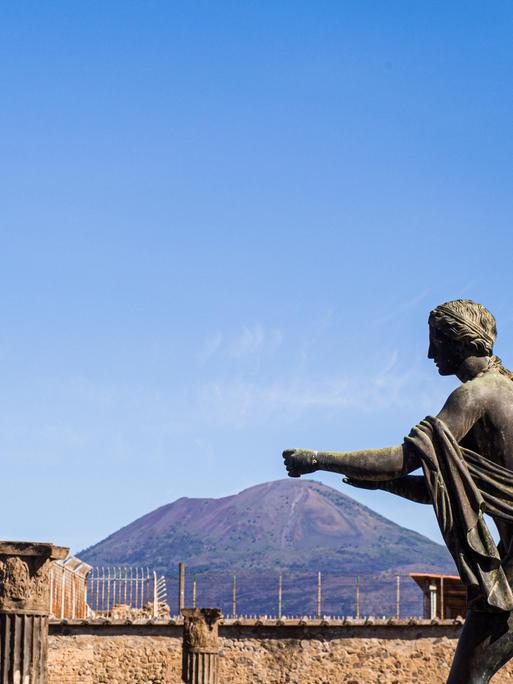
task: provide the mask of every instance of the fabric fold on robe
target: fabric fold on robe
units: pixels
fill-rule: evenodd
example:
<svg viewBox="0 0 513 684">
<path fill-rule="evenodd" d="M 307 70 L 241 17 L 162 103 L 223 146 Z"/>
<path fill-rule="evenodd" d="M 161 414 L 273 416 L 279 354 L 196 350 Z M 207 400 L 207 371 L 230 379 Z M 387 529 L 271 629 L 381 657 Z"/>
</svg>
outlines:
<svg viewBox="0 0 513 684">
<path fill-rule="evenodd" d="M 468 587 L 478 588 L 488 606 L 505 611 L 513 611 L 513 593 L 501 564 L 500 554 L 483 516 L 486 513 L 513 523 L 513 472 L 468 449 L 461 447 L 445 424 L 438 418 L 429 416 L 414 428 L 404 442 L 420 457 L 426 483 L 443 537 L 459 571 L 463 583 Z"/>
</svg>

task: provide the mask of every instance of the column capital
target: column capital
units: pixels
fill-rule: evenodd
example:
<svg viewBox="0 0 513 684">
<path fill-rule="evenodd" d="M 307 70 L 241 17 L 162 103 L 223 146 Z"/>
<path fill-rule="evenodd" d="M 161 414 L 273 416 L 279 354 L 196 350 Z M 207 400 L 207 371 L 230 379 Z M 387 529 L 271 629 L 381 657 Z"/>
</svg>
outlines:
<svg viewBox="0 0 513 684">
<path fill-rule="evenodd" d="M 181 613 L 184 618 L 184 646 L 190 653 L 217 653 L 219 648 L 218 635 L 219 622 L 223 616 L 219 608 L 196 608 L 192 609 L 182 609 Z"/>
<path fill-rule="evenodd" d="M 50 543 L 10 541 L 0 541 L 0 611 L 13 612 L 40 612 L 48 615 L 49 609 L 49 589 L 48 572 L 53 561 L 65 559 L 69 552 L 68 548 L 56 546 Z"/>
</svg>

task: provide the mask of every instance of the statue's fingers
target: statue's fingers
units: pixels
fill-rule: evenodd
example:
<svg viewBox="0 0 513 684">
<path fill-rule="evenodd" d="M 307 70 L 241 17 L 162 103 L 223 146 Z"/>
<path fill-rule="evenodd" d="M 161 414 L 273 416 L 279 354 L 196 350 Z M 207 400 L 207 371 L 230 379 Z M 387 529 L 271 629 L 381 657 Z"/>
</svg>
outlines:
<svg viewBox="0 0 513 684">
<path fill-rule="evenodd" d="M 291 464 L 286 463 L 286 469 L 289 476 L 290 477 L 300 477 L 300 472 Z"/>
<path fill-rule="evenodd" d="M 284 464 L 287 469 L 296 469 L 297 467 L 296 461 L 295 461 L 294 457 L 286 457 L 288 458 L 284 458 Z"/>
</svg>

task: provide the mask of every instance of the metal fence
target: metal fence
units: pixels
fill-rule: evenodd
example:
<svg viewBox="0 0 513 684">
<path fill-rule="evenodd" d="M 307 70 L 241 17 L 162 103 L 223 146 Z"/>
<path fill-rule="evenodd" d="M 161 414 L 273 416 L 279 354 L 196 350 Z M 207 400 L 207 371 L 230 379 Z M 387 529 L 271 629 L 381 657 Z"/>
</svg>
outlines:
<svg viewBox="0 0 513 684">
<path fill-rule="evenodd" d="M 176 614 L 180 607 L 198 607 L 213 606 L 220 607 L 226 617 L 248 616 L 289 617 L 381 617 L 421 617 L 424 612 L 424 595 L 410 575 L 388 573 L 362 574 L 357 576 L 331 572 L 236 572 L 193 572 L 183 568 L 183 572 L 167 578 L 168 588 L 172 596 L 176 596 Z"/>
<path fill-rule="evenodd" d="M 50 591 L 51 613 L 57 619 L 82 619 L 86 617 L 106 617 L 114 620 L 167 618 L 172 613 L 178 616 L 182 607 L 220 607 L 226 617 L 265 616 L 278 618 L 287 617 L 355 617 L 418 617 L 426 615 L 428 596 L 409 575 L 389 573 L 350 575 L 330 571 L 316 572 L 270 572 L 265 570 L 224 572 L 193 572 L 180 563 L 180 571 L 166 578 L 147 567 L 90 567 L 75 557 L 54 565 L 51 574 Z M 461 606 L 440 607 L 441 614 L 452 614 L 453 609 L 461 614 Z M 441 606 L 444 606 L 444 592 L 441 590 Z"/>
<path fill-rule="evenodd" d="M 167 594 L 166 579 L 155 572 L 146 567 L 94 567 L 88 578 L 88 605 L 93 615 L 111 617 L 115 619 L 145 617 L 159 618 L 169 614 L 169 607 L 167 601 Z"/>
<path fill-rule="evenodd" d="M 50 615 L 57 619 L 82 619 L 88 616 L 89 612 L 87 601 L 87 579 L 92 567 L 78 558 L 72 556 L 63 561 L 56 561 L 52 566 L 49 572 L 50 598 Z"/>
</svg>

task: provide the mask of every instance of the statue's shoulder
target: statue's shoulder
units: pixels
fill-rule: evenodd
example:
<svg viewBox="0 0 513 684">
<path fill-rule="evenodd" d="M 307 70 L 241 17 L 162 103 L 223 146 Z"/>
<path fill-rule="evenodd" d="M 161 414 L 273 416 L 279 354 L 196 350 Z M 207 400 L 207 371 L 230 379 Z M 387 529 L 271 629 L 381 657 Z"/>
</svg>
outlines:
<svg viewBox="0 0 513 684">
<path fill-rule="evenodd" d="M 464 382 L 454 389 L 447 399 L 446 406 L 461 409 L 475 407 L 483 402 L 486 402 L 487 398 L 497 389 L 495 379 L 490 383 L 490 374 L 488 373 L 476 377 Z"/>
<path fill-rule="evenodd" d="M 498 369 L 492 369 L 476 379 L 478 381 L 478 386 L 482 392 L 498 397 L 505 397 L 507 396 L 510 401 L 513 399 L 513 382 L 511 376 L 502 372 Z"/>
<path fill-rule="evenodd" d="M 513 395 L 513 382 L 507 377 L 494 369 L 481 374 L 470 380 L 462 384 L 454 390 L 454 394 L 463 401 L 467 401 L 479 402 L 483 401 L 488 402 L 491 398 L 495 399 L 506 394 L 509 396 Z"/>
</svg>

